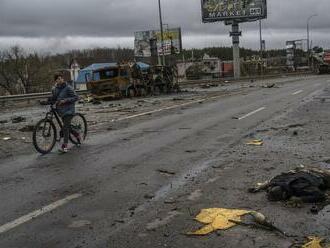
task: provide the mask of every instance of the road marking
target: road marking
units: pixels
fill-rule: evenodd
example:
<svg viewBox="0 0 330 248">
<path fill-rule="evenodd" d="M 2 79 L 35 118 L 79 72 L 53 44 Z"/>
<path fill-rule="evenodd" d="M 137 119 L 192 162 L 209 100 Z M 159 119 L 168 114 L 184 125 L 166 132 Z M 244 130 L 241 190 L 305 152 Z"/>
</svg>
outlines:
<svg viewBox="0 0 330 248">
<path fill-rule="evenodd" d="M 237 119 L 240 120 L 245 119 L 246 118 L 261 111 L 265 109 L 267 107 L 262 107 L 249 113 Z"/>
<path fill-rule="evenodd" d="M 44 214 L 53 210 L 67 203 L 72 200 L 76 199 L 82 196 L 82 194 L 78 193 L 65 197 L 67 198 L 62 199 L 51 204 L 43 207 L 39 209 L 21 217 L 13 221 L 0 226 L 0 234 L 8 231 L 16 227 L 33 219 Z"/>
<path fill-rule="evenodd" d="M 115 119 L 112 120 L 112 122 L 125 120 L 134 118 L 142 116 L 148 115 L 159 112 L 166 110 L 174 109 L 180 107 L 193 104 L 196 103 L 201 103 L 207 100 L 212 99 L 217 97 L 209 97 L 211 98 L 197 100 L 177 105 L 175 105 L 163 108 L 150 111 L 141 113 L 139 114 L 129 116 L 121 118 Z M 219 97 L 221 96 L 216 96 Z"/>
<path fill-rule="evenodd" d="M 214 96 L 197 100 L 184 103 L 167 107 L 150 111 L 141 113 L 139 114 L 129 116 L 116 119 L 112 119 L 111 122 L 126 120 L 142 116 L 148 115 L 166 110 L 169 110 L 193 104 L 198 103 L 202 103 L 208 100 L 215 99 L 222 97 L 224 97 L 224 95 L 217 95 L 219 96 Z M 232 95 L 230 96 L 239 94 L 240 93 L 235 93 L 237 94 L 230 94 Z"/>
<path fill-rule="evenodd" d="M 300 90 L 298 91 L 297 91 L 293 93 L 292 94 L 292 95 L 296 95 L 302 93 L 303 91 L 304 90 Z"/>
</svg>

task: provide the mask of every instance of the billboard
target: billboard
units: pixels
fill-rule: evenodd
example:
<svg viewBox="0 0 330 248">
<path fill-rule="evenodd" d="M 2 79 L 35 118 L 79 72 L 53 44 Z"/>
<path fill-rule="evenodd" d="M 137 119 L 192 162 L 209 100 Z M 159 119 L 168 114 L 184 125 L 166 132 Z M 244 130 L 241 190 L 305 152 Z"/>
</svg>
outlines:
<svg viewBox="0 0 330 248">
<path fill-rule="evenodd" d="M 162 55 L 161 35 L 161 31 L 157 30 L 152 30 L 146 31 L 135 32 L 135 37 L 134 48 L 136 57 L 149 57 L 153 55 Z M 171 29 L 167 29 L 163 31 L 164 41 L 164 55 L 176 54 L 180 53 L 182 49 L 181 28 L 173 28 Z"/>
<path fill-rule="evenodd" d="M 230 21 L 234 20 L 240 22 L 253 21 L 259 19 L 263 19 L 267 17 L 267 0 L 201 0 L 202 10 L 202 21 L 205 22 Z"/>
</svg>

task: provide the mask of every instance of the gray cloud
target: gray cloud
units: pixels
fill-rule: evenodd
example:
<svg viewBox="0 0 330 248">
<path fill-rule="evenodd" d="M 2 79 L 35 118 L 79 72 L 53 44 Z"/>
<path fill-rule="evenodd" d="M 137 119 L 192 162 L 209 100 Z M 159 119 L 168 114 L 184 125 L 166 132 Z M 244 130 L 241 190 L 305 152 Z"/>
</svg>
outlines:
<svg viewBox="0 0 330 248">
<path fill-rule="evenodd" d="M 97 46 L 133 46 L 132 38 L 134 31 L 158 28 L 158 9 L 157 0 L 56 0 L 0 0 L 0 47 L 7 47 L 15 43 L 30 49 L 34 48 L 48 50 L 52 52 L 61 51 L 74 48 L 87 48 Z M 330 47 L 330 16 L 328 12 L 330 5 L 330 0 L 268 0 L 268 19 L 263 22 L 263 28 L 264 36 L 267 41 L 268 47 L 283 47 L 285 40 L 290 39 L 306 38 L 306 19 L 312 14 L 319 14 L 311 22 L 313 43 Z M 230 45 L 230 40 L 228 36 L 229 28 L 222 23 L 206 24 L 201 24 L 200 0 L 162 0 L 164 21 L 171 26 L 181 26 L 183 31 L 184 47 L 200 47 L 212 45 Z M 243 32 L 242 46 L 257 48 L 258 32 L 258 23 L 247 23 L 240 26 Z"/>
</svg>

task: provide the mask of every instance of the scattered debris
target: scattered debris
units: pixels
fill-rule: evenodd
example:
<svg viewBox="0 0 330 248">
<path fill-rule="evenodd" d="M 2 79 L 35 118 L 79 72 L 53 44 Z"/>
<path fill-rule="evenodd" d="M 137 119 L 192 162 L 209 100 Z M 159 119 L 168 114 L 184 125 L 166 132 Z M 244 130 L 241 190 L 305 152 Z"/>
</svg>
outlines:
<svg viewBox="0 0 330 248">
<path fill-rule="evenodd" d="M 249 189 L 249 192 L 255 193 L 266 189 L 267 193 L 268 200 L 273 201 L 289 201 L 289 203 L 297 204 L 304 203 L 314 203 L 321 202 L 325 201 L 327 196 L 325 191 L 330 188 L 330 171 L 325 169 L 313 168 L 306 169 L 305 167 L 299 167 L 294 170 L 281 174 L 275 177 L 269 181 L 261 184 L 253 188 Z"/>
<path fill-rule="evenodd" d="M 102 103 L 102 102 L 98 100 L 94 99 L 92 102 L 92 104 L 97 105 L 103 104 Z"/>
<path fill-rule="evenodd" d="M 171 100 L 176 101 L 184 101 L 186 99 L 178 97 L 175 97 Z"/>
<path fill-rule="evenodd" d="M 263 144 L 263 140 L 259 139 L 256 139 L 252 140 L 246 143 L 247 145 L 262 146 Z"/>
<path fill-rule="evenodd" d="M 166 199 L 164 202 L 164 204 L 175 204 L 176 202 L 176 200 L 172 198 L 168 198 L 170 199 Z"/>
<path fill-rule="evenodd" d="M 12 123 L 16 123 L 25 122 L 26 120 L 26 118 L 21 116 L 17 116 L 19 117 L 13 117 L 12 119 Z"/>
<path fill-rule="evenodd" d="M 311 207 L 310 210 L 312 214 L 318 214 L 319 210 L 317 206 L 316 207 L 315 205 Z"/>
<path fill-rule="evenodd" d="M 217 83 L 209 83 L 201 85 L 200 84 L 200 88 L 205 89 L 213 87 L 217 87 L 220 85 Z"/>
<path fill-rule="evenodd" d="M 277 85 L 274 83 L 268 83 L 270 84 L 263 85 L 262 88 L 273 88 Z"/>
<path fill-rule="evenodd" d="M 28 125 L 26 126 L 22 127 L 24 128 L 19 129 L 19 131 L 24 132 L 33 132 L 34 128 L 34 125 Z"/>
<path fill-rule="evenodd" d="M 152 199 L 156 196 L 154 194 L 148 193 L 144 195 L 144 198 L 147 199 Z"/>
<path fill-rule="evenodd" d="M 163 174 L 171 175 L 175 175 L 176 173 L 176 172 L 165 169 L 157 169 L 157 171 Z"/>
<path fill-rule="evenodd" d="M 74 221 L 67 227 L 72 228 L 80 228 L 88 226 L 92 225 L 91 224 L 91 222 L 87 220 L 77 220 L 79 221 Z"/>
<path fill-rule="evenodd" d="M 292 128 L 296 128 L 305 126 L 307 124 L 303 123 L 297 123 L 295 124 L 291 124 L 284 126 L 276 127 L 272 127 L 263 129 L 259 129 L 255 131 L 258 132 L 267 132 L 272 130 L 276 131 L 281 130 L 287 131 Z"/>
</svg>

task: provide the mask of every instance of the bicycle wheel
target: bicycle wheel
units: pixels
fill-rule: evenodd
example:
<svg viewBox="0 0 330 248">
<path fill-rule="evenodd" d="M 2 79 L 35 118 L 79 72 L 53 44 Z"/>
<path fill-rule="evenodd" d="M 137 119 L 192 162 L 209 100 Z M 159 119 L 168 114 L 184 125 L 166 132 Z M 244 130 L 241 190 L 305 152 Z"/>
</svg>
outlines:
<svg viewBox="0 0 330 248">
<path fill-rule="evenodd" d="M 45 119 L 41 119 L 35 126 L 33 133 L 33 144 L 35 148 L 38 152 L 42 154 L 46 154 L 50 152 L 53 148 L 56 142 L 57 135 L 56 128 L 54 124 L 51 120 Z"/>
<path fill-rule="evenodd" d="M 80 144 L 86 139 L 87 133 L 87 122 L 85 118 L 82 114 L 78 113 L 74 115 L 71 121 L 70 129 L 70 133 L 69 138 L 72 143 L 76 145 Z"/>
</svg>

